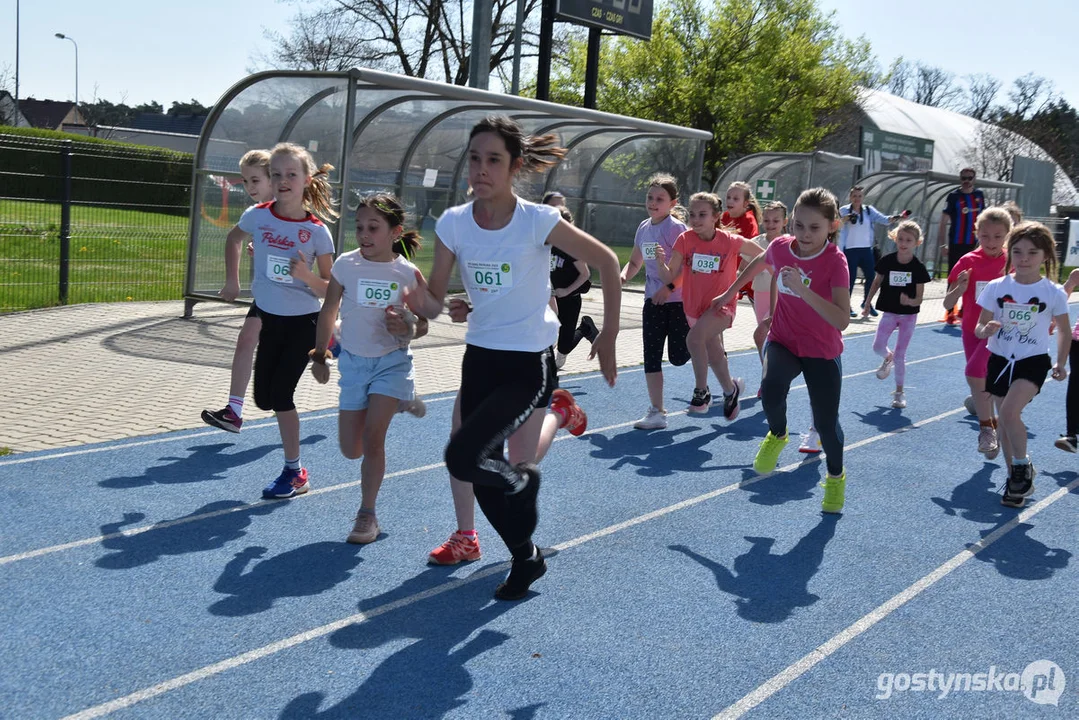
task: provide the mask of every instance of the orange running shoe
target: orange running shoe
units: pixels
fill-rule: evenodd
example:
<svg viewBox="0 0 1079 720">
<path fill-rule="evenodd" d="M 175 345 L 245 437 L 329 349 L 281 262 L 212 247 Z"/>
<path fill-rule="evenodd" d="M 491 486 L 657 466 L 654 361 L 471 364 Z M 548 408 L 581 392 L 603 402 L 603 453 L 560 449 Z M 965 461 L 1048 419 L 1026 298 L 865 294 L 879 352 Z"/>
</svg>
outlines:
<svg viewBox="0 0 1079 720">
<path fill-rule="evenodd" d="M 550 409 L 561 417 L 560 428 L 565 428 L 574 436 L 581 436 L 587 430 L 587 416 L 585 412 L 576 402 L 572 394 L 566 390 L 559 388 L 552 393 Z"/>
</svg>

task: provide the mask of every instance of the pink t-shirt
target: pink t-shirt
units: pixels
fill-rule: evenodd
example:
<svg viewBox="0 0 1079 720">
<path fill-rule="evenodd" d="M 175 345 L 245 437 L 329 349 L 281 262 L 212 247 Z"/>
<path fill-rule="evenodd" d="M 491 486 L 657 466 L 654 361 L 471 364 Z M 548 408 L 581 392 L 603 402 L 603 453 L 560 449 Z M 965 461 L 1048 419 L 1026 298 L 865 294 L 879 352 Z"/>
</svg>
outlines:
<svg viewBox="0 0 1079 720">
<path fill-rule="evenodd" d="M 793 266 L 801 272 L 803 282 L 814 292 L 830 302 L 834 288 L 849 288 L 849 273 L 845 256 L 833 242 L 827 242 L 822 250 L 811 258 L 798 257 L 791 251 L 794 236 L 780 236 L 770 243 L 765 253 L 766 262 L 777 277 L 778 298 L 768 337 L 769 341 L 778 342 L 799 357 L 834 359 L 843 352 L 842 334 L 804 301 L 785 287 L 778 273 L 783 267 Z"/>
<path fill-rule="evenodd" d="M 994 258 L 986 255 L 983 249 L 979 247 L 959 259 L 951 269 L 948 278 L 949 286 L 955 283 L 960 272 L 969 269 L 968 285 L 962 296 L 962 303 L 964 310 L 962 320 L 962 333 L 972 335 L 980 317 L 980 309 L 976 302 L 978 297 L 989 281 L 1003 276 L 1007 258 L 1006 252 Z"/>
<path fill-rule="evenodd" d="M 713 299 L 727 291 L 736 279 L 740 251 L 744 240 L 741 236 L 718 230 L 709 241 L 703 241 L 694 230 L 688 230 L 679 236 L 674 245 L 674 251 L 682 255 L 682 278 L 683 308 L 686 316 L 695 319 L 707 312 Z M 726 306 L 728 313 L 733 319 L 737 298 Z"/>
</svg>

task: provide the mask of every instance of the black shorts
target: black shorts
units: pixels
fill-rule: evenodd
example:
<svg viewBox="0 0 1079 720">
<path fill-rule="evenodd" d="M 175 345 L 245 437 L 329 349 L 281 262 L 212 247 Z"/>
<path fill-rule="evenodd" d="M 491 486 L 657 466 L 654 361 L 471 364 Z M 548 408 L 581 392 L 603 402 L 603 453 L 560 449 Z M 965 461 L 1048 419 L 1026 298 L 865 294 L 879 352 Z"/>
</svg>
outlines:
<svg viewBox="0 0 1079 720">
<path fill-rule="evenodd" d="M 254 318 L 259 318 L 259 311 L 257 306 L 253 301 L 250 306 L 249 310 L 246 316 L 247 319 Z"/>
<path fill-rule="evenodd" d="M 988 360 L 986 382 L 986 391 L 992 395 L 1003 398 L 1015 380 L 1023 379 L 1033 383 L 1039 392 L 1052 368 L 1052 362 L 1048 354 L 1037 355 L 1017 360 L 1009 367 L 1010 361 L 1002 356 L 991 353 Z"/>
<path fill-rule="evenodd" d="M 663 349 L 666 342 L 668 358 L 672 365 L 682 366 L 691 358 L 686 344 L 686 339 L 690 328 L 684 312 L 683 302 L 670 302 L 663 304 L 654 304 L 651 299 L 647 299 L 643 308 L 643 352 L 645 373 L 662 372 Z"/>
</svg>

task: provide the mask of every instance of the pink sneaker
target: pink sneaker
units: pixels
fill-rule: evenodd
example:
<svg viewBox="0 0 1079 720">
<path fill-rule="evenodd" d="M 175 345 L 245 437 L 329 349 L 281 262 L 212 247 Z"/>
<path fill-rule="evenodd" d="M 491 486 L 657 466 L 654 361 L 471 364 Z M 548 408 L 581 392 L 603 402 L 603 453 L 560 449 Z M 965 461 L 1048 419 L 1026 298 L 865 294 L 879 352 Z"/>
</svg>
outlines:
<svg viewBox="0 0 1079 720">
<path fill-rule="evenodd" d="M 458 531 L 453 533 L 449 539 L 431 552 L 428 559 L 428 564 L 445 565 L 454 565 L 464 561 L 473 561 L 481 559 L 481 553 L 478 541 L 478 536 L 472 537 Z"/>
</svg>

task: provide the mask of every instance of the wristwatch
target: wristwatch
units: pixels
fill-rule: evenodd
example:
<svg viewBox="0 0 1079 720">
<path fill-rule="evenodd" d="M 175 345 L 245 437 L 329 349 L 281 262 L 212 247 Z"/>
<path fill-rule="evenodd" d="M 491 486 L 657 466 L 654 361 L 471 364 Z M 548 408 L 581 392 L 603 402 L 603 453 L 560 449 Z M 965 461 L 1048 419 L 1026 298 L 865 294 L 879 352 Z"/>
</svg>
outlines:
<svg viewBox="0 0 1079 720">
<path fill-rule="evenodd" d="M 672 283 L 667 283 L 666 287 L 671 291 L 675 291 L 676 290 L 676 286 Z"/>
</svg>

